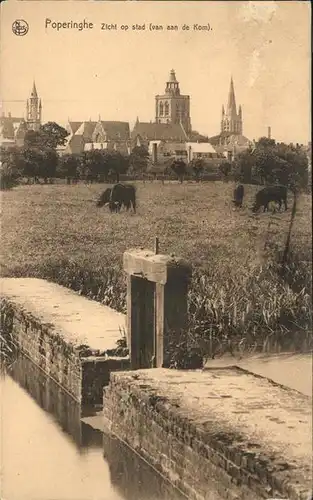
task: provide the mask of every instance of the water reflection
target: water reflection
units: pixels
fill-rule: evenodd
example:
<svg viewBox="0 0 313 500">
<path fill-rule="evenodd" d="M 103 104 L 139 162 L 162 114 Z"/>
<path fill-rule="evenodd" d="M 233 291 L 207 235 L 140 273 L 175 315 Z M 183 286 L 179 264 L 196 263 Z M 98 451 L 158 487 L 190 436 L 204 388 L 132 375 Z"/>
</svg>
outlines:
<svg viewBox="0 0 313 500">
<path fill-rule="evenodd" d="M 81 410 L 80 405 L 67 395 L 53 380 L 48 377 L 33 363 L 26 357 L 18 352 L 16 360 L 9 368 L 9 373 L 13 380 L 17 382 L 19 386 L 26 390 L 33 400 L 43 409 L 52 416 L 61 427 L 63 431 L 69 435 L 79 447 L 83 445 L 82 441 Z"/>
<path fill-rule="evenodd" d="M 186 500 L 186 496 L 173 489 L 169 482 L 165 480 L 160 480 L 160 476 L 145 462 L 138 457 L 129 447 L 117 439 L 106 433 L 103 434 L 104 450 L 104 456 L 109 465 L 111 482 L 122 496 L 128 500 L 148 499 L 153 500 L 167 499 L 176 500 Z"/>
<path fill-rule="evenodd" d="M 90 417 L 87 424 L 81 420 L 81 408 L 56 384 L 24 356 L 19 355 L 9 370 L 9 376 L 1 377 L 0 385 L 1 397 L 1 453 L 2 471 L 1 498 L 8 500 L 166 500 L 179 500 L 183 498 L 166 482 L 128 448 L 112 437 L 93 427 L 93 422 L 102 427 L 102 417 Z"/>
</svg>

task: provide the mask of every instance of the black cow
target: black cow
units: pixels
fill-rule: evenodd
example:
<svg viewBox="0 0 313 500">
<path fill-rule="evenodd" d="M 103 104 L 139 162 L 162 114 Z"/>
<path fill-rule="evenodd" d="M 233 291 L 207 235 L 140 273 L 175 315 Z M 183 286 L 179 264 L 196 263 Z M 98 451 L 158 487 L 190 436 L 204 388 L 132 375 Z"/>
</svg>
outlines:
<svg viewBox="0 0 313 500">
<path fill-rule="evenodd" d="M 107 204 L 109 204 L 110 200 L 111 192 L 111 188 L 107 188 L 100 196 L 98 201 L 96 205 L 97 207 L 101 207 Z"/>
<path fill-rule="evenodd" d="M 241 208 L 242 206 L 244 194 L 244 186 L 241 184 L 239 184 L 235 189 L 233 195 L 233 202 L 236 207 L 240 207 Z"/>
<path fill-rule="evenodd" d="M 132 207 L 135 213 L 136 211 L 136 188 L 132 185 L 119 184 L 114 185 L 111 191 L 110 197 L 110 201 L 109 205 L 111 211 L 119 211 L 122 206 L 124 205 L 127 211 Z"/>
<path fill-rule="evenodd" d="M 96 205 L 98 207 L 103 207 L 101 206 L 109 205 L 110 211 L 113 212 L 119 212 L 122 204 L 116 201 L 111 203 L 111 194 L 112 188 L 107 188 L 100 196 L 98 201 Z"/>
<path fill-rule="evenodd" d="M 255 214 L 263 205 L 264 209 L 264 213 L 267 209 L 268 211 L 268 206 L 271 201 L 279 203 L 279 209 L 281 209 L 282 203 L 283 201 L 285 206 L 285 210 L 287 210 L 287 187 L 280 185 L 276 185 L 274 186 L 269 186 L 262 189 L 256 194 L 255 198 L 255 202 L 252 208 L 252 210 Z"/>
</svg>

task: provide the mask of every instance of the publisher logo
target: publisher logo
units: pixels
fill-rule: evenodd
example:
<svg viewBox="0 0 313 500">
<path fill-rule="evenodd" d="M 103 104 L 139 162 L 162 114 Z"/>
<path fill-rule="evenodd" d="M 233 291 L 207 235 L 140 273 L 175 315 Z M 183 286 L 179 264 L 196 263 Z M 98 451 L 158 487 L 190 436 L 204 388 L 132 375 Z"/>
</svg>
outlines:
<svg viewBox="0 0 313 500">
<path fill-rule="evenodd" d="M 19 19 L 17 20 L 15 20 L 12 25 L 12 30 L 14 34 L 18 36 L 22 36 L 26 35 L 29 30 L 29 26 L 27 22 L 25 20 Z"/>
</svg>

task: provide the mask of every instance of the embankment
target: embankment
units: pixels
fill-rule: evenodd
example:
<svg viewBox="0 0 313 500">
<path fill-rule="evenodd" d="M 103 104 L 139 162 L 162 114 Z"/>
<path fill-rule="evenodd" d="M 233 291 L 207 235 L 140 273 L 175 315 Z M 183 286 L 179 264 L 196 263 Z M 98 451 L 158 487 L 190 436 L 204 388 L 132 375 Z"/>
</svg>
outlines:
<svg viewBox="0 0 313 500">
<path fill-rule="evenodd" d="M 1 324 L 4 334 L 9 336 L 16 346 L 47 375 L 57 383 L 81 405 L 102 405 L 103 388 L 109 381 L 110 372 L 116 370 L 124 370 L 129 368 L 129 360 L 122 348 L 118 350 L 117 342 L 122 339 L 125 322 L 125 316 L 108 307 L 80 296 L 74 292 L 63 287 L 40 279 L 24 278 L 3 278 L 1 282 Z"/>
<path fill-rule="evenodd" d="M 287 498 L 291 500 L 308 500 L 312 484 L 312 402 L 309 397 L 236 367 L 197 371 L 181 371 L 162 369 L 139 370 L 134 372 L 111 373 L 110 385 L 104 389 L 104 419 L 109 429 L 156 468 L 190 499 L 201 500 L 256 500 L 274 498 Z"/>
</svg>

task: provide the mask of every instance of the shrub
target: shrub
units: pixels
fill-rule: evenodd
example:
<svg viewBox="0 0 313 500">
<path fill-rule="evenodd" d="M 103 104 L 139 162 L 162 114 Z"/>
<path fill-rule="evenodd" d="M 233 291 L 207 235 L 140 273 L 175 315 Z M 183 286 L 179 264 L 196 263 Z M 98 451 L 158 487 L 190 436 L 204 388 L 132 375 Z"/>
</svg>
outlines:
<svg viewBox="0 0 313 500">
<path fill-rule="evenodd" d="M 16 171 L 10 166 L 6 163 L 3 163 L 0 167 L 0 190 L 9 190 L 18 185 L 18 179 L 19 177 Z"/>
</svg>

